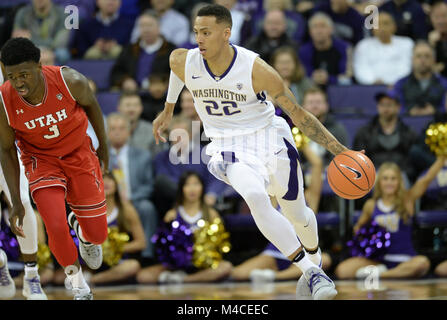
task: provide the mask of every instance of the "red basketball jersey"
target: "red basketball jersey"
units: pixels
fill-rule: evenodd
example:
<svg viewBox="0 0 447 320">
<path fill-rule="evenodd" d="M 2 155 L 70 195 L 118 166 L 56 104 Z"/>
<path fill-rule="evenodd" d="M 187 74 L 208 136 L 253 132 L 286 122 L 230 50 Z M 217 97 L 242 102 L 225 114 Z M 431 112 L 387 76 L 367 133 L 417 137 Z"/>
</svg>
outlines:
<svg viewBox="0 0 447 320">
<path fill-rule="evenodd" d="M 62 71 L 63 67 L 55 66 L 43 66 L 42 71 L 45 84 L 45 92 L 43 100 L 39 105 L 32 105 L 19 95 L 17 91 L 13 88 L 10 82 L 6 81 L 0 88 L 0 94 L 7 116 L 9 125 L 14 129 L 20 150 L 26 154 L 43 154 L 60 157 L 67 155 L 82 145 L 87 136 L 86 132 L 88 125 L 88 119 L 84 110 L 76 101 L 71 94 L 62 75 Z"/>
</svg>

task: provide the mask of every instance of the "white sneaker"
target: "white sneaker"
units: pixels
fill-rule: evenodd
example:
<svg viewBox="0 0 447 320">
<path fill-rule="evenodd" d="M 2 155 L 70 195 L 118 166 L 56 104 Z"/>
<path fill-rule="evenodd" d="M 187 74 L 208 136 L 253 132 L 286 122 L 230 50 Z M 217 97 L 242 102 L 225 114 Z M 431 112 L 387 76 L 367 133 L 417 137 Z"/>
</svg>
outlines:
<svg viewBox="0 0 447 320">
<path fill-rule="evenodd" d="M 297 283 L 296 290 L 296 299 L 299 300 L 313 300 L 309 285 L 304 275 L 301 275 Z"/>
<path fill-rule="evenodd" d="M 74 212 L 71 212 L 68 217 L 68 222 L 71 228 L 74 230 L 79 241 L 79 248 L 80 254 L 83 259 L 86 263 L 90 269 L 97 270 L 102 264 L 103 258 L 102 249 L 102 245 L 95 245 L 91 243 L 82 241 L 78 233 L 79 224 L 76 219 Z"/>
<path fill-rule="evenodd" d="M 74 288 L 73 291 L 74 295 L 74 299 L 72 300 L 93 300 L 93 295 L 90 289 L 91 288 Z"/>
<path fill-rule="evenodd" d="M 48 300 L 48 299 L 41 286 L 40 279 L 39 275 L 34 277 L 30 279 L 26 279 L 24 276 L 23 282 L 23 286 L 22 293 L 27 299 L 28 300 Z"/>
<path fill-rule="evenodd" d="M 0 248 L 0 253 L 1 257 L 0 257 L 4 262 L 4 263 L 3 267 L 0 267 L 0 299 L 9 299 L 15 296 L 16 290 L 15 284 L 9 272 L 7 264 L 7 258 L 6 253 L 2 250 Z"/>
<path fill-rule="evenodd" d="M 384 272 L 388 270 L 388 268 L 383 264 L 379 264 L 381 265 L 370 265 L 363 267 L 359 268 L 356 272 L 356 279 L 364 279 L 371 275 L 375 274 L 378 276 Z"/>
<path fill-rule="evenodd" d="M 316 267 L 312 267 L 307 270 L 304 275 L 306 279 L 312 295 L 313 300 L 332 300 L 337 294 L 337 290 L 335 289 L 335 285 L 333 281 L 325 274 L 323 270 Z"/>
<path fill-rule="evenodd" d="M 270 269 L 255 269 L 250 272 L 250 280 L 255 283 L 264 283 L 273 282 L 275 279 L 275 271 L 274 271 Z"/>
<path fill-rule="evenodd" d="M 159 283 L 164 284 L 176 284 L 183 283 L 183 280 L 186 275 L 186 273 L 182 271 L 163 271 L 159 276 L 158 281 Z"/>
</svg>

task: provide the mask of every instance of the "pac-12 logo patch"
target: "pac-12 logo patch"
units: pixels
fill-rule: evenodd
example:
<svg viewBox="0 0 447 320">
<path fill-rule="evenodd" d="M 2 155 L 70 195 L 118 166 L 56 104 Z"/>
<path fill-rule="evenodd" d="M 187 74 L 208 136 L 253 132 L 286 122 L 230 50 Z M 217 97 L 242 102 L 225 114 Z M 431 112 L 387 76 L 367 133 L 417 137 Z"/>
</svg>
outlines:
<svg viewBox="0 0 447 320">
<path fill-rule="evenodd" d="M 58 100 L 62 100 L 62 94 L 60 93 L 56 95 L 56 97 Z"/>
<path fill-rule="evenodd" d="M 241 90 L 243 86 L 243 84 L 241 83 L 237 83 L 236 86 L 238 90 Z"/>
</svg>

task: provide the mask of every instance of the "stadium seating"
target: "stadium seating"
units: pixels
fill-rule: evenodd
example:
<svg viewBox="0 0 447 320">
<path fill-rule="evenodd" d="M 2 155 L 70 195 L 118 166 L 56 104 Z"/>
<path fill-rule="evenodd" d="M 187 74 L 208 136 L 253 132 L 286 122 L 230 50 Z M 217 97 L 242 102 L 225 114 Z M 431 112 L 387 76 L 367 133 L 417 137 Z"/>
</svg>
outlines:
<svg viewBox="0 0 447 320">
<path fill-rule="evenodd" d="M 103 112 L 104 116 L 107 116 L 109 113 L 117 111 L 117 107 L 120 95 L 120 93 L 110 92 L 101 92 L 97 94 L 97 99 L 100 106 Z"/>
<path fill-rule="evenodd" d="M 97 85 L 98 91 L 107 90 L 109 89 L 109 84 L 110 72 L 116 60 L 71 60 L 66 63 L 66 65 L 78 71 L 83 74 L 87 77 L 92 79 Z"/>
</svg>

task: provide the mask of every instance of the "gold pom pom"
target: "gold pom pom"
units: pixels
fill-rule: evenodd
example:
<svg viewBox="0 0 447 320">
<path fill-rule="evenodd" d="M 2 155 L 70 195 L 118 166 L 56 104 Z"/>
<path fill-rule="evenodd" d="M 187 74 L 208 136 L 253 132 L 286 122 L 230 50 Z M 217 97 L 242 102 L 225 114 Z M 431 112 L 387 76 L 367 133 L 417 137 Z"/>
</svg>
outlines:
<svg viewBox="0 0 447 320">
<path fill-rule="evenodd" d="M 52 262 L 51 252 L 48 246 L 49 245 L 47 245 L 43 243 L 38 243 L 37 260 L 38 268 L 42 269 Z"/>
<path fill-rule="evenodd" d="M 302 149 L 304 147 L 309 143 L 310 139 L 300 131 L 297 127 L 293 127 L 292 129 L 292 133 L 296 146 L 298 149 Z"/>
<path fill-rule="evenodd" d="M 108 236 L 106 240 L 102 245 L 103 253 L 103 261 L 109 266 L 113 266 L 117 264 L 121 259 L 123 254 L 124 246 L 129 240 L 129 235 L 125 233 L 121 233 L 118 231 L 118 227 L 109 227 L 108 230 Z"/>
<path fill-rule="evenodd" d="M 228 253 L 231 249 L 231 245 L 229 240 L 230 234 L 226 232 L 222 220 L 216 217 L 211 223 L 202 219 L 197 222 L 199 229 L 196 230 L 194 234 L 193 263 L 197 268 L 202 269 L 211 268 L 216 269 L 223 258 L 223 254 Z"/>
<path fill-rule="evenodd" d="M 430 150 L 438 156 L 447 156 L 447 123 L 435 123 L 430 125 L 426 131 L 426 136 L 425 143 L 429 146 Z"/>
</svg>

